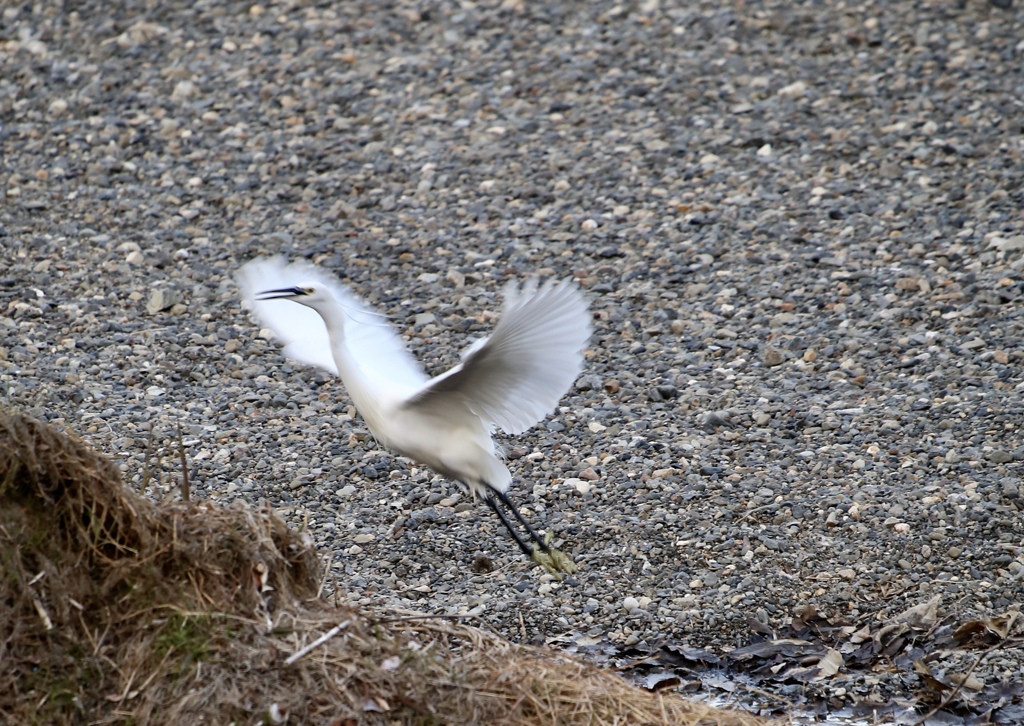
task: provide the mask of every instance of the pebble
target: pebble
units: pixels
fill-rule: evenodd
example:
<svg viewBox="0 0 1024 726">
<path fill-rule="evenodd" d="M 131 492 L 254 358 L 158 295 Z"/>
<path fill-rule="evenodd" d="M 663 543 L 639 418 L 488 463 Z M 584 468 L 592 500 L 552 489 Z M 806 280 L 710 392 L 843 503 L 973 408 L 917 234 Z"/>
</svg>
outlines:
<svg viewBox="0 0 1024 726">
<path fill-rule="evenodd" d="M 769 347 L 765 351 L 763 359 L 765 365 L 771 367 L 781 365 L 784 361 L 784 355 L 779 349 Z"/>
<path fill-rule="evenodd" d="M 581 494 L 585 495 L 589 493 L 591 486 L 590 482 L 579 478 L 568 478 L 563 482 L 567 485 L 572 487 Z"/>
<path fill-rule="evenodd" d="M 999 449 L 989 452 L 988 457 L 989 461 L 996 464 L 1005 464 L 1014 460 L 1014 456 L 1011 452 Z"/>
<path fill-rule="evenodd" d="M 146 305 L 146 310 L 148 314 L 153 315 L 163 311 L 168 310 L 180 302 L 181 298 L 180 293 L 174 290 L 166 288 L 158 288 L 151 293 Z"/>
<path fill-rule="evenodd" d="M 778 95 L 784 98 L 793 99 L 797 99 L 801 98 L 806 94 L 807 88 L 807 84 L 803 81 L 796 81 L 779 89 Z"/>
</svg>

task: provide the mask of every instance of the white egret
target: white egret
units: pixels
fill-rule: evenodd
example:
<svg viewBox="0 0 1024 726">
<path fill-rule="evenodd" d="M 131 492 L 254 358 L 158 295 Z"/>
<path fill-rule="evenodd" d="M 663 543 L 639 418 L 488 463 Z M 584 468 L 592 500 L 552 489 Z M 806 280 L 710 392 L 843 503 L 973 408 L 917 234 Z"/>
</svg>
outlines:
<svg viewBox="0 0 1024 726">
<path fill-rule="evenodd" d="M 497 514 L 527 557 L 554 574 L 577 570 L 570 557 L 550 546 L 551 533 L 542 539 L 506 494 L 513 478 L 496 449 L 491 434 L 496 426 L 513 435 L 523 432 L 551 412 L 582 369 L 583 348 L 592 332 L 587 306 L 577 285 L 569 280 L 541 284 L 529 278 L 521 288 L 507 283 L 503 311 L 492 335 L 467 348 L 460 363 L 444 374 L 429 379 L 407 350 L 395 331 L 333 276 L 304 261 L 288 263 L 280 257 L 255 259 L 242 266 L 237 278 L 246 307 L 284 343 L 284 355 L 339 375 L 355 406 L 376 439 L 385 446 L 467 486 Z M 516 530 L 499 504 L 503 504 L 524 527 L 532 544 Z"/>
</svg>

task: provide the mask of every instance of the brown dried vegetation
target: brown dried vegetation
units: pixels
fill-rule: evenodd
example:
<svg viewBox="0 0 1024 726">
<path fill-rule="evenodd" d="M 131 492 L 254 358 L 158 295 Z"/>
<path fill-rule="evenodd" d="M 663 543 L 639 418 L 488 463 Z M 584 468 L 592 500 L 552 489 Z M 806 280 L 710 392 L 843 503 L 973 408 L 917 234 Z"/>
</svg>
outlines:
<svg viewBox="0 0 1024 726">
<path fill-rule="evenodd" d="M 516 645 L 481 630 L 446 620 L 388 618 L 333 605 L 318 597 L 319 569 L 313 545 L 271 513 L 243 506 L 221 507 L 206 503 L 154 502 L 123 488 L 116 466 L 77 439 L 32 418 L 0 413 L 0 705 L 6 723 L 317 723 L 670 724 L 745 726 L 762 722 L 746 714 L 721 711 L 668 694 L 648 693 L 579 660 L 550 651 Z M 334 634 L 288 664 L 286 659 L 333 629 Z"/>
</svg>

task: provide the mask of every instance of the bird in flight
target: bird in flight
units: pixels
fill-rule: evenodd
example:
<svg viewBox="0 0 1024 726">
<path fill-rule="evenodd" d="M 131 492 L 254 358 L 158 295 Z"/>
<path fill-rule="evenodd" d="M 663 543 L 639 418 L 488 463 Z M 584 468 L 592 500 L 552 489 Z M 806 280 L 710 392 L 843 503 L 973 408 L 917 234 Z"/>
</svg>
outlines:
<svg viewBox="0 0 1024 726">
<path fill-rule="evenodd" d="M 459 365 L 430 379 L 405 347 L 397 333 L 335 277 L 310 263 L 273 258 L 257 258 L 242 266 L 237 276 L 244 304 L 283 343 L 285 356 L 339 374 L 350 397 L 374 437 L 383 445 L 465 485 L 495 512 L 526 556 L 556 576 L 577 571 L 571 557 L 551 546 L 551 532 L 542 538 L 507 496 L 512 478 L 491 437 L 496 426 L 510 434 L 521 434 L 551 412 L 580 372 L 591 326 L 587 305 L 577 284 L 569 280 L 540 282 L 531 277 L 521 287 L 510 281 L 506 286 L 503 310 L 492 335 L 471 345 L 463 354 Z M 526 529 L 526 538 L 517 530 L 502 506 Z"/>
</svg>

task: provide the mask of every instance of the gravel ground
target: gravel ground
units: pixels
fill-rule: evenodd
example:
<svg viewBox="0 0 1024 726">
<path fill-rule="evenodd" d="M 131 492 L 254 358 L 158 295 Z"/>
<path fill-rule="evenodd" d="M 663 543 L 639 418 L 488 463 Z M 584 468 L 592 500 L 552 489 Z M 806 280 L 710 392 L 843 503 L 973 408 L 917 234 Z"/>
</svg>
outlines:
<svg viewBox="0 0 1024 726">
<path fill-rule="evenodd" d="M 718 651 L 750 642 L 749 618 L 783 624 L 801 604 L 857 622 L 880 620 L 941 595 L 941 612 L 953 622 L 1019 609 L 1024 598 L 1024 347 L 1024 10 L 932 0 L 916 2 L 470 2 L 42 2 L 3 6 L 0 33 L 0 400 L 62 422 L 120 460 L 129 480 L 139 486 L 151 431 L 157 497 L 172 491 L 178 470 L 174 426 L 182 424 L 197 496 L 268 504 L 313 533 L 340 588 L 361 604 L 448 613 L 480 609 L 476 622 L 519 641 L 589 634 L 622 645 L 666 639 Z M 584 372 L 555 415 L 522 436 L 508 439 L 515 496 L 539 527 L 552 529 L 583 569 L 563 584 L 529 566 L 491 513 L 424 469 L 376 448 L 336 380 L 283 359 L 241 308 L 231 274 L 252 255 L 304 255 L 344 277 L 358 294 L 388 313 L 432 374 L 452 366 L 464 345 L 491 329 L 504 280 L 533 273 L 576 276 L 588 291 L 596 326 Z M 988 656 L 975 675 L 985 680 L 1020 677 L 1024 653 L 1008 646 Z M 911 692 L 915 680 L 876 674 L 875 695 Z"/>
</svg>

